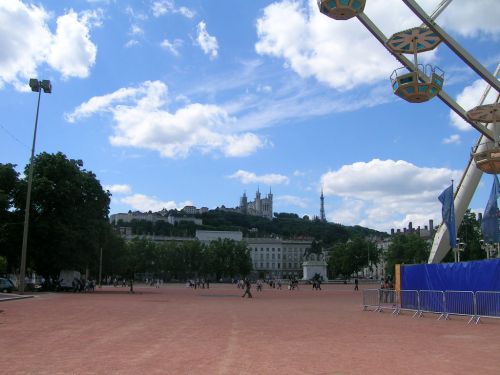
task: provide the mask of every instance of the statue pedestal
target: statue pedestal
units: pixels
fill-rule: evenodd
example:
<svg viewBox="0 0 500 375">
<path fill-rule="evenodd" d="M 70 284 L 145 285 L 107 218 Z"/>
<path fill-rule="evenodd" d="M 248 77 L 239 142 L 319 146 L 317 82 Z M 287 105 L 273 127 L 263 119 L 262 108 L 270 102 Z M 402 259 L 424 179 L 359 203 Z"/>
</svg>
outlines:
<svg viewBox="0 0 500 375">
<path fill-rule="evenodd" d="M 317 273 L 322 277 L 324 281 L 328 280 L 327 275 L 327 263 L 323 260 L 309 260 L 303 262 L 303 280 L 309 280 L 313 278 Z"/>
</svg>

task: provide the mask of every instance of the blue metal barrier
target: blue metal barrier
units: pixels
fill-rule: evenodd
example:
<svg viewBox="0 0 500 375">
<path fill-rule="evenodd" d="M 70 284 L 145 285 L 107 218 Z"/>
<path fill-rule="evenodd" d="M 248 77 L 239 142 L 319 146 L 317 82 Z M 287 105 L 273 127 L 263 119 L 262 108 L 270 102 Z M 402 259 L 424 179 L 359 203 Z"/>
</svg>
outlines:
<svg viewBox="0 0 500 375">
<path fill-rule="evenodd" d="M 477 291 L 475 294 L 476 308 L 476 314 L 475 312 L 476 320 L 476 324 L 478 324 L 481 318 L 500 318 L 500 292 Z"/>
<path fill-rule="evenodd" d="M 445 311 L 445 299 L 443 291 L 425 290 L 421 290 L 419 293 L 420 300 L 419 311 L 418 317 L 422 317 L 424 313 L 429 313 L 440 314 L 438 320 L 444 317 Z"/>
<path fill-rule="evenodd" d="M 471 321 L 476 314 L 475 311 L 475 297 L 473 291 L 444 291 L 445 303 L 445 319 L 449 319 L 449 315 L 472 316 Z"/>
</svg>

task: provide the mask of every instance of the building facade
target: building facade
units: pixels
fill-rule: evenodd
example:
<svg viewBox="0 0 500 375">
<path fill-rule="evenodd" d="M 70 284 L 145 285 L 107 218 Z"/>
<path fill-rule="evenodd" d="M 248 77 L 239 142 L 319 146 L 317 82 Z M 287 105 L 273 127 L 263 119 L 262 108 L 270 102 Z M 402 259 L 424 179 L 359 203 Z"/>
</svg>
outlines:
<svg viewBox="0 0 500 375">
<path fill-rule="evenodd" d="M 120 221 L 124 223 L 129 223 L 135 220 L 143 220 L 151 222 L 163 221 L 173 225 L 183 222 L 191 222 L 197 225 L 203 225 L 202 219 L 194 217 L 183 216 L 163 215 L 161 211 L 158 213 L 144 213 L 137 211 L 135 212 L 121 213 L 110 215 L 110 220 L 111 224 L 117 225 Z"/>
<path fill-rule="evenodd" d="M 302 278 L 302 264 L 304 260 L 304 253 L 311 247 L 312 240 L 284 240 L 277 238 L 245 238 L 250 253 L 253 266 L 253 277 L 259 277 L 264 275 L 264 277 L 283 278 L 293 277 Z"/>
</svg>

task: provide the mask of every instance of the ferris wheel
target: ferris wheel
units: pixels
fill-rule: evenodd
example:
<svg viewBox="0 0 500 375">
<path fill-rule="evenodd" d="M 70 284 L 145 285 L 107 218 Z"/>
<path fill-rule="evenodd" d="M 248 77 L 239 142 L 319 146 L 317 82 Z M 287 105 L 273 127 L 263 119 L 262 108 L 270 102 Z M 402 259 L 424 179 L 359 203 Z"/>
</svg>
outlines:
<svg viewBox="0 0 500 375">
<path fill-rule="evenodd" d="M 388 39 L 364 12 L 366 0 L 317 0 L 320 12 L 335 20 L 346 20 L 356 17 L 370 32 L 403 66 L 392 72 L 390 80 L 394 94 L 411 103 L 420 103 L 428 101 L 437 96 L 462 119 L 479 131 L 480 136 L 471 152 L 469 160 L 454 195 L 455 225 L 459 227 L 483 173 L 496 174 L 500 173 L 500 105 L 499 101 L 500 85 L 498 78 L 500 63 L 493 75 L 435 22 L 436 18 L 453 0 L 443 0 L 431 15 L 427 15 L 415 0 L 402 0 L 408 7 L 424 24 L 398 32 Z M 418 54 L 435 49 L 441 43 L 446 44 L 450 49 L 488 84 L 476 107 L 467 112 L 447 94 L 443 88 L 445 82 L 444 73 L 438 66 L 418 64 Z M 441 224 L 434 238 L 428 262 L 435 263 L 442 261 L 450 249 L 448 231 L 445 224 Z M 483 104 L 491 88 L 497 91 L 496 100 L 491 104 Z M 413 55 L 413 62 L 409 59 L 404 55 Z"/>
</svg>

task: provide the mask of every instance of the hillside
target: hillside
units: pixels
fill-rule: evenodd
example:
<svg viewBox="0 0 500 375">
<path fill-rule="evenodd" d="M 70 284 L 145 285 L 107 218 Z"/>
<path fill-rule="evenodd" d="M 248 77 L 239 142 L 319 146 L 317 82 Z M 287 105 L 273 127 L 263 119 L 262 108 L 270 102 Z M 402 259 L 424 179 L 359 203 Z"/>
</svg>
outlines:
<svg viewBox="0 0 500 375">
<path fill-rule="evenodd" d="M 307 238 L 321 240 L 326 245 L 338 242 L 344 242 L 351 238 L 373 236 L 386 236 L 388 234 L 359 226 L 345 226 L 340 224 L 323 222 L 316 220 L 311 220 L 306 216 L 302 218 L 295 214 L 285 213 L 279 213 L 271 220 L 256 216 L 244 215 L 240 213 L 220 210 L 212 210 L 199 216 L 203 221 L 203 225 L 198 225 L 188 222 L 172 225 L 162 221 L 158 221 L 154 223 L 142 220 L 135 220 L 130 223 L 121 223 L 117 225 L 132 227 L 133 234 L 149 234 L 190 237 L 195 235 L 195 230 L 218 230 L 239 231 L 243 232 L 244 237 L 279 237 L 283 239 L 290 239 Z"/>
</svg>

